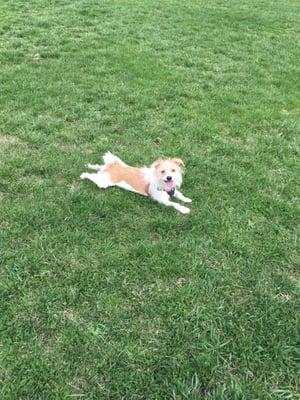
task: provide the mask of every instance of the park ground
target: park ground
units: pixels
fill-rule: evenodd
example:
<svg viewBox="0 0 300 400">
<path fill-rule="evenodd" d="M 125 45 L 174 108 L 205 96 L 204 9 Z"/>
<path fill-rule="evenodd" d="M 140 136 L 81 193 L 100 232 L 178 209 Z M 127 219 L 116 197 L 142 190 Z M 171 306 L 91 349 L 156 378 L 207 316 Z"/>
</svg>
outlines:
<svg viewBox="0 0 300 400">
<path fill-rule="evenodd" d="M 258 400 L 299 399 L 297 312 L 299 308 L 299 255 L 297 251 L 297 203 L 299 199 L 299 125 L 300 107 L 299 30 L 300 8 L 297 0 L 213 0 L 209 1 L 155 0 L 75 0 L 32 1 L 17 0 L 0 2 L 0 297 L 0 398 L 4 400 L 67 399 L 130 399 Z M 135 194 L 113 188 L 103 191 L 79 178 L 86 162 L 97 163 L 101 154 L 109 149 L 130 164 L 147 165 L 161 156 L 181 157 L 186 163 L 183 193 L 193 199 L 191 214 L 186 216 Z"/>
</svg>

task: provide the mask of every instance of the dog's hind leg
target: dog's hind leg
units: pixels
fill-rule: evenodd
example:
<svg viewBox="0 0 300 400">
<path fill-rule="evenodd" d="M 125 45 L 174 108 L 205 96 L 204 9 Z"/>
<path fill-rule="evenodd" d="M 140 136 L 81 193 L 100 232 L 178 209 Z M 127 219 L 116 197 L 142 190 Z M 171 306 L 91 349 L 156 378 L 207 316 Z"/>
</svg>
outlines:
<svg viewBox="0 0 300 400">
<path fill-rule="evenodd" d="M 99 188 L 106 188 L 112 186 L 114 186 L 114 184 L 111 180 L 109 174 L 104 172 L 98 172 L 97 174 L 93 173 L 82 173 L 80 176 L 81 179 L 86 179 L 90 180 L 96 184 Z"/>
<path fill-rule="evenodd" d="M 85 167 L 93 170 L 99 171 L 104 170 L 102 169 L 106 166 L 97 164 L 93 164 L 87 163 L 89 164 L 85 164 Z"/>
</svg>

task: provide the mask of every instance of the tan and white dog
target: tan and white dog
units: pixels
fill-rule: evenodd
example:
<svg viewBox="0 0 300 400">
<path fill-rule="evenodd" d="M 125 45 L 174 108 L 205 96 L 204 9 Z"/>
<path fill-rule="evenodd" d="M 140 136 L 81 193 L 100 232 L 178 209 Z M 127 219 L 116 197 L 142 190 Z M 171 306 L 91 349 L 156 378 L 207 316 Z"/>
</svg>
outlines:
<svg viewBox="0 0 300 400">
<path fill-rule="evenodd" d="M 175 158 L 154 161 L 150 167 L 132 167 L 128 165 L 108 151 L 103 157 L 104 165 L 87 164 L 86 167 L 98 171 L 95 173 L 82 173 L 80 179 L 88 179 L 95 183 L 100 188 L 105 188 L 115 186 L 147 196 L 167 206 L 171 206 L 184 214 L 190 213 L 190 209 L 174 202 L 170 201 L 170 197 L 176 198 L 184 202 L 189 203 L 193 201 L 185 196 L 177 189 L 181 187 L 182 179 L 182 171 L 184 164 L 182 160 Z"/>
</svg>

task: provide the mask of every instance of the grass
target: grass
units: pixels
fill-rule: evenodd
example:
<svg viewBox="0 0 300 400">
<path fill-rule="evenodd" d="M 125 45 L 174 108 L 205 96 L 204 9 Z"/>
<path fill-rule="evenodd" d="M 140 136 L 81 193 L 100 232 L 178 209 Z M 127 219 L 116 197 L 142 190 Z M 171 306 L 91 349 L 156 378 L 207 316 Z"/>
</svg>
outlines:
<svg viewBox="0 0 300 400">
<path fill-rule="evenodd" d="M 297 0 L 159 1 L 116 0 L 112 1 L 81 0 L 25 1 L 0 2 L 1 78 L 0 85 L 0 193 L 1 223 L 0 236 L 0 395 L 1 399 L 216 399 L 224 400 L 299 399 L 298 365 L 299 357 L 297 319 L 299 308 L 299 255 L 297 251 L 297 227 L 299 192 L 299 23 L 300 9 Z M 109 149 L 130 164 L 148 164 L 160 156 L 178 156 L 187 163 L 183 192 L 193 199 L 191 215 L 185 216 L 136 195 L 116 189 L 101 191 L 91 184 L 79 180 L 85 162 L 99 162 L 99 155 Z"/>
</svg>

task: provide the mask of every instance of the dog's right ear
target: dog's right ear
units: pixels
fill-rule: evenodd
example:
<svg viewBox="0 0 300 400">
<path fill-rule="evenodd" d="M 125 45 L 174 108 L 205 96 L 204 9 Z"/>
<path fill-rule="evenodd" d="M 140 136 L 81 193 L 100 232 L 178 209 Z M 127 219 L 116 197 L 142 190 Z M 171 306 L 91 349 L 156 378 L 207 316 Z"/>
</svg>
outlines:
<svg viewBox="0 0 300 400">
<path fill-rule="evenodd" d="M 151 167 L 156 169 L 159 168 L 160 164 L 161 164 L 162 160 L 157 160 L 153 162 L 151 166 Z"/>
<path fill-rule="evenodd" d="M 176 164 L 181 168 L 185 167 L 185 165 L 183 161 L 181 159 L 177 158 L 174 158 L 170 160 L 172 161 Z"/>
</svg>

